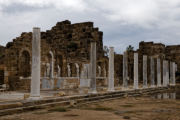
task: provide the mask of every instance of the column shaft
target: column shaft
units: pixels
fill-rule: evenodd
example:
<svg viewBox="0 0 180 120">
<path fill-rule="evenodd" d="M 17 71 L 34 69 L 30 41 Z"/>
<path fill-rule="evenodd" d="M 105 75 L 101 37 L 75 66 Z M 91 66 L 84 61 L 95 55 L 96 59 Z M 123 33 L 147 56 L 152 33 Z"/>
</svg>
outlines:
<svg viewBox="0 0 180 120">
<path fill-rule="evenodd" d="M 161 86 L 161 63 L 159 57 L 157 60 L 157 86 Z"/>
<path fill-rule="evenodd" d="M 143 88 L 147 88 L 147 56 L 145 55 L 143 55 Z"/>
<path fill-rule="evenodd" d="M 90 80 L 91 78 L 90 85 L 90 89 L 89 93 L 97 93 L 96 88 L 96 42 L 91 42 L 91 46 L 90 59 L 90 72 L 91 70 L 90 75 Z"/>
<path fill-rule="evenodd" d="M 33 28 L 32 45 L 32 72 L 31 87 L 30 97 L 33 99 L 39 98 L 40 96 L 40 79 L 41 67 L 40 69 L 41 61 L 41 57 L 40 50 L 41 52 L 40 45 L 41 38 L 40 33 L 40 28 Z"/>
<path fill-rule="evenodd" d="M 138 89 L 139 88 L 138 85 L 138 53 L 134 53 L 134 89 Z"/>
<path fill-rule="evenodd" d="M 108 91 L 114 91 L 114 48 L 112 47 L 110 47 L 109 58 L 109 73 L 108 78 L 109 76 L 108 83 Z"/>
<path fill-rule="evenodd" d="M 151 71 L 151 87 L 154 87 L 155 86 L 155 82 L 154 69 L 155 71 L 154 66 L 154 59 L 155 58 L 151 57 L 150 61 L 151 67 L 150 65 Z"/>
<path fill-rule="evenodd" d="M 123 59 L 123 86 L 124 88 L 128 88 L 128 59 L 127 52 L 124 52 Z"/>
</svg>

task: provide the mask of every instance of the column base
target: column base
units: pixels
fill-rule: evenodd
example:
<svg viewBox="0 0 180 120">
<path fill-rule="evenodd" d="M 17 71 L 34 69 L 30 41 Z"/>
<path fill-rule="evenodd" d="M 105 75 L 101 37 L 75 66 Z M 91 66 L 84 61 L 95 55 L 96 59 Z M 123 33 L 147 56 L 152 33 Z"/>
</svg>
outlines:
<svg viewBox="0 0 180 120">
<path fill-rule="evenodd" d="M 110 92 L 114 92 L 115 90 L 113 89 L 109 89 L 106 91 Z"/>
<path fill-rule="evenodd" d="M 88 93 L 91 94 L 97 94 L 97 91 L 95 90 L 89 90 Z"/>
<path fill-rule="evenodd" d="M 176 84 L 170 84 L 170 86 L 176 86 Z"/>
<path fill-rule="evenodd" d="M 39 100 L 43 98 L 40 96 L 31 96 L 26 100 Z"/>
<path fill-rule="evenodd" d="M 139 89 L 139 87 L 137 86 L 135 87 L 132 88 L 134 89 Z"/>
<path fill-rule="evenodd" d="M 149 86 L 152 88 L 153 88 L 157 87 L 154 85 Z"/>
<path fill-rule="evenodd" d="M 143 90 L 144 89 L 148 88 L 148 86 L 143 86 Z"/>
<path fill-rule="evenodd" d="M 122 87 L 122 90 L 129 90 L 129 88 L 127 87 Z"/>
</svg>

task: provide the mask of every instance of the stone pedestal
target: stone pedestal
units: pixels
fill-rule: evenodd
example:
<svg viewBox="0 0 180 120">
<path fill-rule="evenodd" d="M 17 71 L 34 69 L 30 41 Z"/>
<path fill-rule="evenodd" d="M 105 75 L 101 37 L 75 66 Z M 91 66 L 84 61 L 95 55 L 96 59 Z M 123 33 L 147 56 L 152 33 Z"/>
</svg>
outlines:
<svg viewBox="0 0 180 120">
<path fill-rule="evenodd" d="M 161 63 L 159 57 L 157 60 L 157 86 L 160 87 L 161 85 Z"/>
<path fill-rule="evenodd" d="M 32 44 L 32 75 L 31 84 L 30 99 L 31 99 L 35 100 L 40 98 L 40 78 L 41 68 L 40 70 L 41 62 L 41 53 L 40 55 L 41 51 L 40 47 L 41 39 L 40 32 L 40 28 L 33 28 Z"/>
<path fill-rule="evenodd" d="M 143 88 L 147 88 L 147 56 L 145 55 L 143 55 Z"/>
<path fill-rule="evenodd" d="M 134 89 L 138 89 L 139 88 L 138 85 L 138 53 L 134 53 Z"/>
<path fill-rule="evenodd" d="M 124 52 L 123 59 L 123 88 L 126 89 L 128 88 L 128 57 L 127 52 Z"/>
<path fill-rule="evenodd" d="M 90 81 L 91 79 L 90 84 L 90 88 L 89 93 L 93 93 L 91 94 L 97 93 L 96 88 L 96 42 L 91 42 L 91 46 L 90 59 L 90 72 L 91 70 L 90 75 Z"/>
<path fill-rule="evenodd" d="M 108 91 L 114 91 L 114 47 L 110 47 L 109 56 L 109 72 L 108 79 L 109 77 L 108 82 Z"/>
<path fill-rule="evenodd" d="M 150 61 L 151 75 L 151 87 L 155 87 L 155 78 L 154 69 L 155 71 L 154 66 L 154 58 L 152 57 L 151 56 Z"/>
</svg>

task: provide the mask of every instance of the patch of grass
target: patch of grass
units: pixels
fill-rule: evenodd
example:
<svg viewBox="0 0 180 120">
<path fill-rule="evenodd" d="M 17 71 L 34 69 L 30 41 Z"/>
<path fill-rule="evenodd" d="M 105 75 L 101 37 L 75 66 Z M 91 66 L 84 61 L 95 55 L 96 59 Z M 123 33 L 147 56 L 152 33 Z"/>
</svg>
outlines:
<svg viewBox="0 0 180 120">
<path fill-rule="evenodd" d="M 96 107 L 91 109 L 94 109 L 92 110 L 101 111 L 112 111 L 113 109 L 112 108 L 104 107 Z"/>
<path fill-rule="evenodd" d="M 113 109 L 108 107 L 100 106 L 98 105 L 94 107 L 84 107 L 81 109 L 89 110 L 102 111 L 113 111 Z"/>
<path fill-rule="evenodd" d="M 40 115 L 50 113 L 47 111 L 43 112 L 35 112 L 32 114 Z"/>
<path fill-rule="evenodd" d="M 124 119 L 130 119 L 130 117 L 128 116 L 123 116 Z"/>
<path fill-rule="evenodd" d="M 74 114 L 67 114 L 63 116 L 70 117 L 75 117 L 80 115 Z"/>
<path fill-rule="evenodd" d="M 113 113 L 117 115 L 128 114 L 133 114 L 137 112 L 135 111 L 116 111 Z"/>
<path fill-rule="evenodd" d="M 67 112 L 68 111 L 67 108 L 63 107 L 57 107 L 50 109 L 47 111 L 54 112 Z"/>
</svg>

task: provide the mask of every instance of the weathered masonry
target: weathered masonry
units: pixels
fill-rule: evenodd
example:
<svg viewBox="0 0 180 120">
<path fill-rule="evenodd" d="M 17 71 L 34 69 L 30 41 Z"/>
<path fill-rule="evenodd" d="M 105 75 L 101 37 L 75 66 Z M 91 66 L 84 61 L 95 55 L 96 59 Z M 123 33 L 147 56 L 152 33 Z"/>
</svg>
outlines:
<svg viewBox="0 0 180 120">
<path fill-rule="evenodd" d="M 90 60 L 90 44 L 92 41 L 96 41 L 97 51 L 97 70 L 100 78 L 108 68 L 108 59 L 104 56 L 103 47 L 103 33 L 99 29 L 94 27 L 92 22 L 89 22 L 73 24 L 72 25 L 70 21 L 66 20 L 67 21 L 58 22 L 52 29 L 45 32 L 41 32 L 41 77 L 77 77 L 82 70 L 84 64 L 89 64 Z M 23 33 L 18 37 L 11 42 L 7 43 L 6 47 L 0 46 L 0 52 L 4 54 L 0 54 L 0 80 L 1 84 L 5 84 L 9 85 L 10 89 L 14 90 L 21 89 L 29 89 L 30 85 L 32 53 L 32 32 L 27 33 Z M 75 81 L 76 82 L 80 82 L 75 78 L 73 81 L 72 78 L 69 82 Z M 99 72 L 98 68 L 100 69 Z"/>
</svg>

